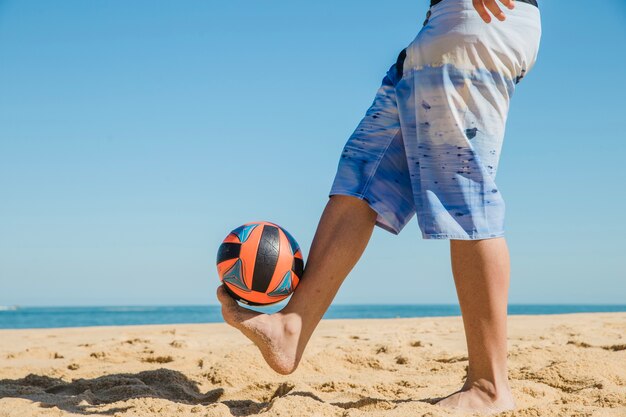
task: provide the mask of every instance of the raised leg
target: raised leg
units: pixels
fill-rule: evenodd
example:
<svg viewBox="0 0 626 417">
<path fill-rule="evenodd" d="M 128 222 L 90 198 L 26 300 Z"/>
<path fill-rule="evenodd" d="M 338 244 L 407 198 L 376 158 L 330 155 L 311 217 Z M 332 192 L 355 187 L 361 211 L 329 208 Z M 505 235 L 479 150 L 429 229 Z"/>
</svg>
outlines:
<svg viewBox="0 0 626 417">
<path fill-rule="evenodd" d="M 321 217 L 311 248 L 302 279 L 287 305 L 279 312 L 269 315 L 251 311 L 240 306 L 219 286 L 217 295 L 222 305 L 222 313 L 226 322 L 239 330 L 257 345 L 268 365 L 278 373 L 288 374 L 294 371 L 313 332 L 334 298 L 339 288 L 364 251 L 372 234 L 377 214 L 369 207 L 368 203 L 355 197 L 337 195 L 331 197 Z"/>
<path fill-rule="evenodd" d="M 463 318 L 468 350 L 469 366 L 467 378 L 461 390 L 440 401 L 439 405 L 476 411 L 501 411 L 514 408 L 514 401 L 508 384 L 507 365 L 507 306 L 510 275 L 510 262 L 508 249 L 504 238 L 495 238 L 482 240 L 451 240 L 450 246 L 451 252 L 452 269 Z"/>
</svg>

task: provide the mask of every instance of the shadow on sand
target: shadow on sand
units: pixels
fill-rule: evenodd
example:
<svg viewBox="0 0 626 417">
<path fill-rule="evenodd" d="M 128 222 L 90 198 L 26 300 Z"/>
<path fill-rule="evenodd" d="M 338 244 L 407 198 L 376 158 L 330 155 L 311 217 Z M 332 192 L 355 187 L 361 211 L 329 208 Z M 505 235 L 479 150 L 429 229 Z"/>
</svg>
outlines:
<svg viewBox="0 0 626 417">
<path fill-rule="evenodd" d="M 89 415 L 112 415 L 132 409 L 134 406 L 107 408 L 102 406 L 136 398 L 159 398 L 186 405 L 208 405 L 218 402 L 225 392 L 220 386 L 205 393 L 200 392 L 197 384 L 180 372 L 167 369 L 159 369 L 132 374 L 118 374 L 106 375 L 91 379 L 78 379 L 68 382 L 61 379 L 31 374 L 24 378 L 12 380 L 8 379 L 0 380 L 0 398 L 22 398 L 36 402 L 43 408 L 57 408 L 71 413 Z M 327 403 L 312 392 L 294 390 L 294 384 L 282 383 L 268 388 L 267 401 L 239 400 L 226 400 L 220 402 L 227 406 L 233 416 L 247 416 L 271 409 L 273 400 L 278 397 L 291 396 L 304 396 L 323 403 Z M 328 403 L 334 406 L 346 409 L 359 409 L 363 411 L 380 406 L 394 408 L 400 403 L 413 402 L 424 402 L 433 404 L 441 398 L 394 400 L 366 397 L 357 401 Z"/>
<path fill-rule="evenodd" d="M 69 382 L 56 378 L 31 374 L 21 379 L 12 380 L 6 379 L 0 381 L 0 398 L 12 397 L 28 399 L 35 402 L 39 402 L 41 407 L 48 408 L 56 407 L 69 412 L 79 414 L 98 414 L 111 415 L 125 411 L 133 407 L 116 408 L 99 411 L 93 407 L 143 397 L 160 398 L 179 403 L 204 405 L 216 402 L 225 391 L 221 388 L 217 388 L 204 393 L 200 392 L 196 383 L 188 378 L 180 372 L 166 369 L 160 369 L 132 374 L 113 374 L 91 379 L 77 379 Z"/>
</svg>

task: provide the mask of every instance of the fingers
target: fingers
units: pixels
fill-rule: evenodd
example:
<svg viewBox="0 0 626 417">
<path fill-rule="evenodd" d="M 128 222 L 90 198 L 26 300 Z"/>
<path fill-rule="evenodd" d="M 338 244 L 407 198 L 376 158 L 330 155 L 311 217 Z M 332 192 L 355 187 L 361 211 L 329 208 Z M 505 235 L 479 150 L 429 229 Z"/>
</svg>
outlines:
<svg viewBox="0 0 626 417">
<path fill-rule="evenodd" d="M 220 302 L 221 303 L 227 305 L 231 304 L 234 302 L 233 298 L 229 295 L 225 289 L 223 284 L 217 288 L 216 294 L 217 292 L 217 297 Z"/>
<path fill-rule="evenodd" d="M 515 7 L 515 1 L 513 0 L 500 0 L 500 2 L 508 8 L 508 9 L 513 10 Z"/>
<path fill-rule="evenodd" d="M 484 2 L 486 6 L 489 10 L 498 20 L 503 21 L 505 20 L 505 16 L 504 13 L 497 4 L 495 0 L 484 0 Z"/>
<path fill-rule="evenodd" d="M 503 21 L 507 18 L 504 13 L 498 5 L 496 0 L 473 0 L 473 5 L 483 20 L 487 23 L 491 23 L 491 17 L 490 13 L 494 15 L 499 21 Z M 511 10 L 515 8 L 515 0 L 498 0 L 506 7 Z"/>
<path fill-rule="evenodd" d="M 480 16 L 486 23 L 490 23 L 491 21 L 491 17 L 487 11 L 483 3 L 483 0 L 473 0 L 473 5 Z"/>
</svg>

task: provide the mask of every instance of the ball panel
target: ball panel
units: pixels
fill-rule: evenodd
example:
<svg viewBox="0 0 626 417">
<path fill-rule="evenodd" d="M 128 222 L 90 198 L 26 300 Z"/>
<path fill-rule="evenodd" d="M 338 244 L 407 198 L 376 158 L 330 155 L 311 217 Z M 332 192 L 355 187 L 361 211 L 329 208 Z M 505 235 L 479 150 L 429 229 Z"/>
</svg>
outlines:
<svg viewBox="0 0 626 417">
<path fill-rule="evenodd" d="M 240 290 L 235 287 L 232 287 L 228 285 L 223 286 L 232 298 L 233 298 L 237 301 L 247 305 L 254 306 L 261 306 L 268 305 L 267 303 L 250 301 L 249 299 L 256 299 L 250 294 L 259 294 L 254 292 L 250 293 L 241 293 Z"/>
<path fill-rule="evenodd" d="M 289 247 L 291 248 L 291 252 L 294 256 L 300 249 L 299 245 L 295 239 L 288 231 L 281 227 L 282 232 L 286 235 L 289 241 Z"/>
<path fill-rule="evenodd" d="M 266 294 L 271 297 L 287 296 L 291 294 L 293 290 L 292 281 L 292 271 L 288 270 L 283 277 L 276 287 Z"/>
<path fill-rule="evenodd" d="M 285 274 L 291 270 L 292 262 L 293 258 L 291 252 L 289 242 L 287 237 L 280 228 L 277 228 L 279 240 L 279 255 L 277 261 L 276 266 L 267 289 L 263 292 L 271 292 L 283 282 Z M 284 294 L 276 294 L 273 296 L 281 296 Z"/>
<path fill-rule="evenodd" d="M 242 298 L 246 299 L 250 305 L 269 305 L 274 304 L 283 300 L 289 295 L 272 297 L 264 293 L 253 292 L 250 294 L 245 294 Z"/>
<path fill-rule="evenodd" d="M 240 289 L 225 282 L 224 285 L 229 291 L 228 292 L 235 297 L 234 298 L 243 303 L 250 305 L 254 305 L 258 306 L 265 305 L 270 305 L 281 301 L 285 299 L 288 295 L 275 296 L 270 296 L 267 294 L 254 291 L 247 292 Z"/>
<path fill-rule="evenodd" d="M 262 233 L 263 227 L 257 227 L 253 228 L 245 243 L 241 244 L 240 257 L 244 266 L 244 282 L 246 283 L 247 287 L 252 289 L 253 277 L 253 272 L 255 268 L 256 256 L 258 247 Z"/>
<path fill-rule="evenodd" d="M 295 290 L 299 283 L 300 279 L 295 273 L 295 272 L 292 271 L 292 288 L 293 288 L 292 292 L 295 291 Z"/>
<path fill-rule="evenodd" d="M 232 259 L 239 258 L 240 251 L 241 247 L 240 243 L 225 242 L 219 247 L 217 257 L 217 262 L 218 264 L 224 261 Z"/>
<path fill-rule="evenodd" d="M 237 236 L 240 241 L 240 242 L 245 243 L 251 234 L 252 232 L 258 225 L 254 223 L 250 223 L 239 227 L 232 231 L 231 233 Z"/>
<path fill-rule="evenodd" d="M 304 270 L 304 261 L 301 256 L 301 252 L 298 252 L 299 256 L 294 257 L 292 267 L 291 267 L 298 279 L 302 278 Z"/>
<path fill-rule="evenodd" d="M 227 260 L 222 262 L 218 264 L 217 265 L 218 274 L 221 280 L 223 281 L 223 277 L 226 272 L 227 271 L 232 268 L 235 263 L 236 263 L 238 259 L 234 257 L 234 259 Z"/>
<path fill-rule="evenodd" d="M 231 232 L 223 241 L 223 243 L 241 243 L 239 239 L 236 235 Z"/>
<path fill-rule="evenodd" d="M 237 259 L 233 266 L 228 270 L 224 274 L 222 278 L 223 282 L 225 282 L 245 292 L 249 292 L 251 291 L 244 281 L 244 270 L 241 259 Z"/>
<path fill-rule="evenodd" d="M 272 225 L 262 225 L 262 232 L 256 254 L 252 285 L 253 290 L 263 293 L 267 291 L 275 271 L 279 257 L 281 247 L 279 229 Z"/>
</svg>

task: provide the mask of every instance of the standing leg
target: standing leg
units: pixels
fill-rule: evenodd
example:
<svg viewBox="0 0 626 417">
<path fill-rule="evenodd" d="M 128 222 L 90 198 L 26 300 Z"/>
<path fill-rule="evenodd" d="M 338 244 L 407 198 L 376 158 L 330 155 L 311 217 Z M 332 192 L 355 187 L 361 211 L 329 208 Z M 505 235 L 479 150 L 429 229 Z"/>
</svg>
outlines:
<svg viewBox="0 0 626 417">
<path fill-rule="evenodd" d="M 278 373 L 288 374 L 294 371 L 313 332 L 332 301 L 344 280 L 361 256 L 369 241 L 375 225 L 377 214 L 365 201 L 355 197 L 337 195 L 330 198 L 319 223 L 311 248 L 304 273 L 297 289 L 284 309 L 272 315 L 259 313 L 240 307 L 220 285 L 217 295 L 222 305 L 222 313 L 226 322 L 240 331 L 257 345 L 268 365 Z"/>
<path fill-rule="evenodd" d="M 508 249 L 504 238 L 480 240 L 450 240 L 452 269 L 463 318 L 468 350 L 469 368 L 466 381 L 461 390 L 440 401 L 439 405 L 479 411 L 501 411 L 514 408 L 514 401 L 508 384 L 507 367 L 507 304 L 510 270 L 510 263 Z"/>
</svg>

